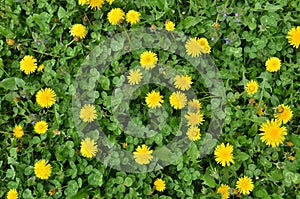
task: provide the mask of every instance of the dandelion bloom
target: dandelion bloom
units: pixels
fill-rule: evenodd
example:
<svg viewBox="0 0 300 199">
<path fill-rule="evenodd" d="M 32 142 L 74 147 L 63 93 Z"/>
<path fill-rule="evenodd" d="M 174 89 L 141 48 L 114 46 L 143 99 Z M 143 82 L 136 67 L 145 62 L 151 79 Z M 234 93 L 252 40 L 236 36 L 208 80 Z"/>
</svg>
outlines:
<svg viewBox="0 0 300 199">
<path fill-rule="evenodd" d="M 243 176 L 245 177 L 240 177 L 237 182 L 236 185 L 236 187 L 239 193 L 242 194 L 250 194 L 250 192 L 254 189 L 254 185 L 253 184 L 252 179 L 247 176 Z"/>
<path fill-rule="evenodd" d="M 157 54 L 153 52 L 149 51 L 147 51 L 143 52 L 140 56 L 140 62 L 141 66 L 147 70 L 150 69 L 154 68 L 158 61 Z"/>
<path fill-rule="evenodd" d="M 267 71 L 271 72 L 275 72 L 279 70 L 280 70 L 281 64 L 281 60 L 279 58 L 275 57 L 272 57 L 268 59 L 265 64 L 266 68 Z"/>
<path fill-rule="evenodd" d="M 287 135 L 287 131 L 286 127 L 281 127 L 282 122 L 278 120 L 274 120 L 268 120 L 260 126 L 260 131 L 262 131 L 264 132 L 260 134 L 261 138 L 262 141 L 266 143 L 267 146 L 270 146 L 275 147 L 282 143 L 285 139 L 285 137 L 283 136 Z"/>
<path fill-rule="evenodd" d="M 16 138 L 20 138 L 24 135 L 24 131 L 22 127 L 23 126 L 18 125 L 16 126 L 15 127 L 13 131 L 15 133 L 13 134 Z"/>
<path fill-rule="evenodd" d="M 165 29 L 168 31 L 173 31 L 175 29 L 175 25 L 172 21 L 168 20 L 167 20 L 165 24 Z"/>
<path fill-rule="evenodd" d="M 176 75 L 174 79 L 175 80 L 174 84 L 175 88 L 185 91 L 185 90 L 189 90 L 191 87 L 192 82 L 192 78 L 190 76 L 186 75 L 185 76 L 181 75 L 182 76 Z"/>
<path fill-rule="evenodd" d="M 131 85 L 139 84 L 142 78 L 142 72 L 141 74 L 140 69 L 135 69 L 137 70 L 131 70 L 129 71 L 129 75 L 127 76 L 128 82 Z"/>
<path fill-rule="evenodd" d="M 200 45 L 202 49 L 202 53 L 207 54 L 209 54 L 211 52 L 211 48 L 210 47 L 207 39 L 205 38 L 200 38 L 198 39 L 197 40 L 197 41 Z"/>
<path fill-rule="evenodd" d="M 221 143 L 221 144 L 217 146 L 214 152 L 216 162 L 224 167 L 227 165 L 228 166 L 230 166 L 230 163 L 234 164 L 233 156 L 232 151 L 233 153 L 233 146 L 228 143 L 227 143 L 226 147 L 224 143 Z"/>
<path fill-rule="evenodd" d="M 102 7 L 105 1 L 103 0 L 89 0 L 88 3 L 89 3 L 89 7 L 93 9 L 98 9 L 99 11 Z"/>
<path fill-rule="evenodd" d="M 202 107 L 202 105 L 200 101 L 196 99 L 192 99 L 194 100 L 190 100 L 188 103 L 188 108 L 193 112 L 198 112 Z"/>
<path fill-rule="evenodd" d="M 288 41 L 293 47 L 298 48 L 300 44 L 300 26 L 296 26 L 298 27 L 294 27 L 288 32 L 288 36 L 286 37 L 288 40 Z"/>
<path fill-rule="evenodd" d="M 153 159 L 153 156 L 151 155 L 153 151 L 149 149 L 149 147 L 144 144 L 143 143 L 142 147 L 139 146 L 137 147 L 135 152 L 133 152 L 135 160 L 138 164 L 148 164 L 151 162 L 149 161 Z"/>
<path fill-rule="evenodd" d="M 221 186 L 217 189 L 217 193 L 221 194 L 222 195 L 221 199 L 228 199 L 230 196 L 230 191 L 229 193 L 230 188 L 229 186 L 225 184 L 221 184 Z"/>
<path fill-rule="evenodd" d="M 187 98 L 185 94 L 179 91 L 175 92 L 173 92 L 170 97 L 169 99 L 171 106 L 175 109 L 180 109 L 184 108 L 187 102 Z"/>
<path fill-rule="evenodd" d="M 186 42 L 185 46 L 187 54 L 193 56 L 191 57 L 196 57 L 200 55 L 201 55 L 201 53 L 207 54 L 205 53 L 210 53 L 211 49 L 208 42 L 206 38 L 198 38 L 194 37 L 196 38 L 191 38 Z"/>
<path fill-rule="evenodd" d="M 18 197 L 18 193 L 16 189 L 10 189 L 7 194 L 7 199 L 17 199 Z"/>
<path fill-rule="evenodd" d="M 107 1 L 110 5 L 115 1 L 113 0 L 106 0 L 106 3 Z"/>
<path fill-rule="evenodd" d="M 37 61 L 33 56 L 27 55 L 20 61 L 20 70 L 24 72 L 27 76 L 28 75 L 31 73 L 35 72 L 35 71 L 37 67 L 36 61 L 37 63 Z"/>
<path fill-rule="evenodd" d="M 53 104 L 54 106 L 55 100 L 56 102 L 55 97 L 56 95 L 53 89 L 49 88 L 44 88 L 46 89 L 42 89 L 37 92 L 36 96 L 36 100 L 37 104 L 43 108 L 48 108 L 52 106 Z"/>
<path fill-rule="evenodd" d="M 74 37 L 76 37 L 80 39 L 86 38 L 85 37 L 87 33 L 86 27 L 84 25 L 80 24 L 75 24 L 71 27 L 70 32 L 70 34 Z"/>
<path fill-rule="evenodd" d="M 133 10 L 130 10 L 126 15 L 126 21 L 132 25 L 133 25 L 139 22 L 140 20 L 140 16 L 142 15 L 138 12 Z"/>
<path fill-rule="evenodd" d="M 34 127 L 34 131 L 39 134 L 43 134 L 47 132 L 48 128 L 48 126 L 47 122 L 43 121 L 38 121 L 40 122 L 35 123 Z"/>
<path fill-rule="evenodd" d="M 38 72 L 40 72 L 45 68 L 44 64 L 41 64 L 37 69 Z"/>
<path fill-rule="evenodd" d="M 204 123 L 202 122 L 204 121 L 203 114 L 199 112 L 193 113 L 195 112 L 188 112 L 185 116 L 185 117 L 188 121 L 188 126 L 194 126 Z"/>
<path fill-rule="evenodd" d="M 292 112 L 290 107 L 287 105 L 282 104 L 277 107 L 277 112 L 279 113 L 275 114 L 274 113 L 274 117 L 278 120 L 284 123 L 285 124 L 291 120 L 293 116 L 293 112 Z"/>
<path fill-rule="evenodd" d="M 108 20 L 112 25 L 116 25 L 123 20 L 125 15 L 124 11 L 120 8 L 113 8 L 107 15 Z"/>
<path fill-rule="evenodd" d="M 89 0 L 78 0 L 79 5 L 84 5 L 89 3 Z"/>
<path fill-rule="evenodd" d="M 48 179 L 50 177 L 51 173 L 51 165 L 47 163 L 49 162 L 44 159 L 43 159 L 39 160 L 39 161 L 35 163 L 34 167 L 34 171 L 36 176 L 41 179 Z"/>
<path fill-rule="evenodd" d="M 187 135 L 190 140 L 193 141 L 199 140 L 201 135 L 200 133 L 200 129 L 195 126 L 191 126 L 187 131 L 186 135 Z"/>
<path fill-rule="evenodd" d="M 93 122 L 97 117 L 97 112 L 94 105 L 88 104 L 86 104 L 81 108 L 79 116 L 83 121 L 84 122 Z"/>
<path fill-rule="evenodd" d="M 162 102 L 164 102 L 163 100 L 163 96 L 159 94 L 161 93 L 158 91 L 157 91 L 154 90 L 149 93 L 147 93 L 145 100 L 148 107 L 153 108 L 160 107 Z"/>
<path fill-rule="evenodd" d="M 81 141 L 81 146 L 80 151 L 83 156 L 87 158 L 92 158 L 96 156 L 96 154 L 98 151 L 96 142 L 92 139 L 88 138 L 85 139 Z"/>
<path fill-rule="evenodd" d="M 166 187 L 165 184 L 165 183 L 162 179 L 158 178 L 157 178 L 154 183 L 154 185 L 157 191 L 162 192 L 164 191 Z"/>
<path fill-rule="evenodd" d="M 253 80 L 251 80 L 251 81 L 247 83 L 246 87 L 248 95 L 249 94 L 255 94 L 257 92 L 258 88 L 259 87 L 257 82 Z"/>
</svg>

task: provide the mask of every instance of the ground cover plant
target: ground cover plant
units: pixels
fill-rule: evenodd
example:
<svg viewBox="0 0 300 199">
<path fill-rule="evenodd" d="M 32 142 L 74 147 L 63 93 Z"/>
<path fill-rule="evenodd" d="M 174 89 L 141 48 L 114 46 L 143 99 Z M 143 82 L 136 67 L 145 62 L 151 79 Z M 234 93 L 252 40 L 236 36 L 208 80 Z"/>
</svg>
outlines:
<svg viewBox="0 0 300 199">
<path fill-rule="evenodd" d="M 300 56 L 300 2 L 296 0 L 256 1 L 160 0 L 125 1 L 121 0 L 67 0 L 63 1 L 29 0 L 2 0 L 0 10 L 0 150 L 0 198 L 14 199 L 19 198 L 189 198 L 300 198 L 300 124 L 299 120 Z"/>
</svg>

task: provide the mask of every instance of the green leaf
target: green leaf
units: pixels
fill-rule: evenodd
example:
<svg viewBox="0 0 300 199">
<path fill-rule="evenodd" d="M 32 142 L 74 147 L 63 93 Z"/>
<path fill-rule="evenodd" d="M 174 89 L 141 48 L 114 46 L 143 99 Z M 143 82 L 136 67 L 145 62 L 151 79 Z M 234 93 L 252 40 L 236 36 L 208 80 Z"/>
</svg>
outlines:
<svg viewBox="0 0 300 199">
<path fill-rule="evenodd" d="M 237 152 L 237 156 L 236 154 L 235 159 L 242 161 L 244 161 L 248 159 L 249 159 L 250 156 L 246 153 L 244 152 L 239 152 L 241 151 Z"/>
<path fill-rule="evenodd" d="M 133 184 L 133 181 L 130 177 L 126 177 L 124 183 L 125 185 L 129 187 Z"/>
<path fill-rule="evenodd" d="M 68 14 L 63 7 L 59 7 L 58 11 L 57 15 L 58 13 L 58 18 L 59 20 L 68 16 Z"/>
<path fill-rule="evenodd" d="M 18 90 L 19 87 L 22 88 L 25 86 L 25 81 L 19 78 L 11 77 L 12 78 L 7 78 L 1 81 L 0 83 L 0 87 L 1 87 L 8 90 Z"/>
</svg>

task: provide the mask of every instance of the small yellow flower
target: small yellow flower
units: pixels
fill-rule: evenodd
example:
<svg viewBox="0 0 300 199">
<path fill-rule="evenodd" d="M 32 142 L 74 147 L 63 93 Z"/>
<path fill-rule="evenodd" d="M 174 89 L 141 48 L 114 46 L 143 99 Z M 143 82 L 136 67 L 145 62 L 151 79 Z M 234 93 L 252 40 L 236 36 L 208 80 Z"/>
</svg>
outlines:
<svg viewBox="0 0 300 199">
<path fill-rule="evenodd" d="M 24 131 L 22 127 L 23 126 L 18 125 L 16 126 L 15 127 L 13 131 L 15 133 L 13 134 L 16 138 L 20 138 L 24 135 Z"/>
<path fill-rule="evenodd" d="M 203 114 L 199 112 L 193 113 L 195 112 L 188 112 L 185 116 L 185 117 L 188 121 L 188 126 L 194 126 L 204 123 L 202 122 L 204 121 Z"/>
<path fill-rule="evenodd" d="M 88 105 L 86 104 L 81 108 L 79 116 L 83 121 L 84 122 L 93 122 L 97 117 L 97 112 L 94 105 L 88 104 Z"/>
<path fill-rule="evenodd" d="M 158 61 L 157 54 L 153 52 L 149 51 L 147 51 L 143 52 L 140 56 L 140 62 L 141 66 L 147 70 L 150 69 L 154 68 Z"/>
<path fill-rule="evenodd" d="M 133 10 L 130 10 L 126 15 L 126 21 L 132 25 L 133 25 L 139 22 L 140 20 L 140 15 L 142 15 L 138 12 Z"/>
<path fill-rule="evenodd" d="M 286 37 L 288 40 L 288 41 L 293 47 L 298 48 L 300 44 L 300 26 L 296 26 L 298 27 L 294 27 L 288 32 L 288 36 Z"/>
<path fill-rule="evenodd" d="M 48 125 L 47 122 L 43 121 L 41 121 L 37 122 L 34 126 L 34 129 L 36 133 L 41 134 L 42 134 L 46 133 L 48 129 Z"/>
<path fill-rule="evenodd" d="M 185 90 L 189 90 L 191 87 L 192 82 L 192 78 L 190 76 L 186 75 L 185 76 L 181 75 L 182 76 L 176 75 L 174 79 L 175 80 L 174 84 L 175 88 L 185 91 Z"/>
<path fill-rule="evenodd" d="M 196 99 L 192 99 L 194 100 L 190 100 L 188 103 L 188 107 L 191 112 L 198 112 L 202 107 L 202 105 L 200 101 Z"/>
<path fill-rule="evenodd" d="M 84 25 L 80 24 L 75 24 L 71 27 L 70 32 L 73 37 L 76 37 L 80 39 L 86 38 L 85 37 L 87 33 L 86 27 Z"/>
<path fill-rule="evenodd" d="M 106 3 L 107 1 L 110 5 L 115 1 L 113 0 L 106 0 Z"/>
<path fill-rule="evenodd" d="M 47 163 L 49 162 L 44 159 L 42 159 L 40 160 L 39 161 L 35 163 L 34 167 L 34 171 L 36 176 L 41 179 L 45 179 L 45 180 L 49 178 L 51 174 L 51 169 L 52 169 L 50 164 Z"/>
<path fill-rule="evenodd" d="M 98 151 L 96 142 L 92 139 L 88 138 L 85 139 L 81 141 L 81 146 L 80 151 L 83 156 L 87 158 L 92 158 L 96 156 L 96 154 Z"/>
<path fill-rule="evenodd" d="M 247 176 L 243 176 L 245 177 L 240 177 L 237 182 L 236 185 L 236 187 L 239 193 L 242 194 L 248 194 L 246 195 L 250 194 L 250 192 L 254 189 L 254 185 L 253 184 L 252 179 Z"/>
<path fill-rule="evenodd" d="M 89 3 L 89 0 L 78 0 L 78 4 L 80 5 L 84 5 Z"/>
<path fill-rule="evenodd" d="M 287 105 L 282 104 L 277 107 L 277 112 L 279 113 L 275 114 L 274 113 L 274 117 L 285 124 L 291 120 L 293 116 L 293 112 L 292 112 L 290 107 Z"/>
<path fill-rule="evenodd" d="M 249 94 L 255 94 L 257 92 L 258 88 L 259 87 L 257 82 L 253 80 L 251 80 L 251 81 L 247 83 L 246 87 L 248 95 Z"/>
<path fill-rule="evenodd" d="M 168 31 L 173 31 L 175 29 L 175 25 L 172 21 L 168 20 L 167 20 L 165 25 L 165 29 Z"/>
<path fill-rule="evenodd" d="M 37 104 L 43 108 L 48 108 L 52 106 L 53 104 L 54 106 L 55 100 L 56 102 L 55 97 L 56 95 L 54 91 L 52 90 L 54 89 L 48 88 L 44 88 L 46 89 L 42 89 L 37 92 L 36 96 L 36 100 Z"/>
<path fill-rule="evenodd" d="M 124 12 L 121 8 L 113 8 L 107 15 L 108 20 L 112 25 L 116 25 L 120 23 L 123 19 L 124 20 L 125 13 Z"/>
<path fill-rule="evenodd" d="M 13 46 L 15 44 L 15 40 L 13 39 L 8 38 L 7 37 L 6 42 L 9 46 Z"/>
<path fill-rule="evenodd" d="M 154 91 L 152 91 L 148 93 L 147 94 L 145 100 L 148 107 L 151 108 L 161 107 L 161 103 L 163 103 L 164 102 L 162 94 L 161 96 L 159 91 L 152 90 Z"/>
<path fill-rule="evenodd" d="M 157 178 L 154 183 L 154 185 L 157 191 L 162 192 L 164 191 L 166 187 L 165 184 L 165 183 L 162 179 L 158 178 Z"/>
<path fill-rule="evenodd" d="M 140 73 L 140 69 L 135 69 L 137 70 L 130 70 L 128 77 L 127 75 L 128 83 L 131 85 L 139 84 L 142 78 L 143 77 L 141 71 Z"/>
<path fill-rule="evenodd" d="M 37 61 L 33 56 L 27 55 L 20 61 L 20 70 L 24 72 L 27 76 L 28 75 L 31 73 L 35 72 L 35 71 L 37 67 L 36 61 L 37 63 Z"/>
<path fill-rule="evenodd" d="M 38 67 L 37 71 L 40 72 L 45 68 L 44 64 L 42 64 Z"/>
<path fill-rule="evenodd" d="M 195 126 L 191 126 L 187 131 L 187 132 L 186 134 L 191 141 L 195 141 L 199 140 L 201 135 L 200 133 L 200 129 Z"/>
<path fill-rule="evenodd" d="M 259 130 L 263 132 L 263 133 L 260 134 L 261 138 L 260 139 L 264 142 L 265 142 L 267 146 L 277 147 L 280 144 L 285 140 L 285 137 L 283 136 L 287 135 L 287 130 L 285 126 L 281 127 L 281 121 L 272 119 L 274 120 L 268 120 L 261 125 Z"/>
<path fill-rule="evenodd" d="M 18 197 L 18 193 L 16 189 L 10 189 L 7 194 L 7 199 L 17 199 Z"/>
<path fill-rule="evenodd" d="M 133 152 L 134 157 L 135 161 L 139 164 L 149 164 L 150 162 L 153 158 L 153 156 L 151 155 L 153 151 L 149 149 L 149 147 L 144 144 L 143 143 L 142 147 L 139 146 L 137 147 L 135 152 Z"/>
<path fill-rule="evenodd" d="M 222 196 L 222 198 L 220 199 L 228 199 L 230 196 L 230 191 L 229 193 L 230 188 L 229 186 L 225 184 L 221 184 L 221 186 L 217 189 L 217 193 L 221 194 Z"/>
<path fill-rule="evenodd" d="M 279 70 L 280 70 L 281 64 L 281 60 L 279 58 L 275 57 L 272 57 L 268 59 L 265 64 L 266 68 L 267 71 L 271 72 L 275 72 Z"/>
<path fill-rule="evenodd" d="M 208 42 L 206 38 L 199 38 L 201 39 L 197 39 L 197 41 L 200 45 L 202 50 L 202 53 L 207 54 L 209 54 L 211 51 L 211 49 Z"/>
<path fill-rule="evenodd" d="M 100 10 L 102 7 L 105 1 L 103 0 L 89 0 L 89 7 L 93 8 L 91 9 L 96 9 Z"/>
<path fill-rule="evenodd" d="M 180 109 L 184 108 L 187 102 L 187 98 L 185 94 L 179 91 L 177 91 L 172 93 L 169 99 L 169 101 L 171 105 L 174 109 Z"/>
<path fill-rule="evenodd" d="M 224 143 L 221 143 L 221 144 L 217 146 L 214 152 L 216 162 L 224 167 L 227 165 L 228 166 L 230 166 L 231 162 L 232 164 L 234 163 L 233 156 L 232 151 L 233 153 L 233 146 L 228 143 L 227 143 L 226 147 Z"/>
</svg>

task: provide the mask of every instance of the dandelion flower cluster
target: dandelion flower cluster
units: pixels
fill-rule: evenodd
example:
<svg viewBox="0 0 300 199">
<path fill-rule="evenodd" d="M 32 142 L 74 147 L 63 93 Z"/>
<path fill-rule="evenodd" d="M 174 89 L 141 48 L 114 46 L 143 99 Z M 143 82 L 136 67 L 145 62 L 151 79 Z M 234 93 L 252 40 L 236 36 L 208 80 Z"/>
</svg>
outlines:
<svg viewBox="0 0 300 199">
<path fill-rule="evenodd" d="M 84 120 L 82 121 L 85 122 L 93 122 L 97 117 L 97 112 L 94 105 L 89 104 L 85 104 L 81 109 L 79 115 L 80 119 Z"/>
<path fill-rule="evenodd" d="M 44 88 L 46 89 L 42 89 L 37 92 L 36 96 L 36 100 L 37 104 L 43 108 L 48 108 L 52 106 L 53 104 L 54 106 L 55 100 L 56 102 L 55 97 L 56 95 L 54 91 L 52 90 L 54 89 L 48 88 Z"/>
<path fill-rule="evenodd" d="M 93 9 L 97 9 L 100 10 L 105 2 L 104 0 L 88 0 L 89 6 L 89 7 Z"/>
<path fill-rule="evenodd" d="M 189 90 L 191 87 L 192 82 L 192 78 L 190 76 L 186 75 L 184 76 L 182 75 L 178 76 L 180 75 L 176 75 L 174 79 L 175 80 L 174 84 L 175 88 L 185 91 L 185 90 Z"/>
<path fill-rule="evenodd" d="M 251 80 L 251 81 L 247 83 L 246 87 L 248 95 L 249 94 L 255 94 L 257 92 L 258 88 L 259 87 L 257 82 L 253 80 Z"/>
<path fill-rule="evenodd" d="M 187 54 L 193 57 L 196 57 L 202 54 L 206 54 L 210 53 L 211 49 L 208 42 L 206 38 L 191 38 L 186 42 L 185 46 Z"/>
<path fill-rule="evenodd" d="M 34 170 L 35 174 L 38 178 L 43 179 L 45 180 L 49 178 L 51 174 L 51 169 L 52 169 L 50 164 L 47 163 L 49 162 L 44 159 L 42 159 L 37 162 L 36 162 L 34 166 Z"/>
<path fill-rule="evenodd" d="M 148 93 L 147 94 L 145 99 L 146 103 L 149 108 L 153 108 L 160 107 L 162 102 L 164 102 L 163 100 L 163 96 L 159 94 L 161 93 L 158 91 L 153 90 L 152 92 Z"/>
<path fill-rule="evenodd" d="M 158 178 L 157 178 L 154 183 L 154 185 L 157 191 L 162 192 L 164 191 L 166 187 L 165 184 L 165 183 L 162 179 Z"/>
<path fill-rule="evenodd" d="M 221 199 L 228 199 L 230 196 L 230 191 L 229 193 L 230 187 L 228 185 L 222 184 L 221 185 L 217 190 L 217 194 L 218 193 L 222 195 Z"/>
<path fill-rule="evenodd" d="M 180 109 L 184 108 L 187 102 L 187 98 L 185 94 L 179 91 L 177 91 L 172 93 L 169 99 L 171 106 L 175 109 Z"/>
<path fill-rule="evenodd" d="M 173 31 L 175 29 L 175 25 L 172 21 L 168 20 L 167 20 L 165 24 L 165 29 L 168 31 Z"/>
<path fill-rule="evenodd" d="M 47 132 L 48 128 L 48 126 L 47 122 L 43 121 L 38 121 L 40 122 L 35 123 L 34 127 L 34 131 L 39 134 L 43 134 Z"/>
<path fill-rule="evenodd" d="M 143 52 L 140 56 L 140 62 L 141 66 L 147 70 L 152 69 L 154 68 L 158 61 L 157 54 L 153 52 L 149 51 L 147 51 Z"/>
<path fill-rule="evenodd" d="M 270 58 L 265 62 L 266 70 L 270 72 L 275 72 L 279 70 L 280 70 L 281 64 L 281 60 L 279 58 L 275 57 L 272 57 Z"/>
<path fill-rule="evenodd" d="M 300 26 L 296 26 L 298 27 L 294 27 L 288 32 L 288 36 L 286 37 L 288 40 L 288 41 L 293 47 L 298 48 L 300 44 Z"/>
<path fill-rule="evenodd" d="M 80 39 L 86 38 L 85 37 L 87 33 L 86 27 L 84 25 L 80 24 L 75 24 L 71 27 L 70 32 L 71 36 L 76 37 Z"/>
<path fill-rule="evenodd" d="M 195 141 L 200 139 L 201 133 L 200 135 L 200 130 L 199 128 L 195 126 L 191 126 L 187 131 L 187 132 L 186 134 L 191 141 Z"/>
<path fill-rule="evenodd" d="M 277 112 L 279 113 L 275 114 L 274 113 L 274 117 L 285 124 L 291 120 L 293 116 L 293 112 L 292 112 L 290 107 L 287 105 L 282 104 L 277 107 Z"/>
<path fill-rule="evenodd" d="M 16 138 L 20 138 L 24 135 L 24 131 L 22 127 L 23 126 L 18 125 L 16 126 L 15 127 L 13 131 L 15 133 L 13 134 Z"/>
<path fill-rule="evenodd" d="M 253 184 L 252 179 L 247 176 L 243 176 L 245 177 L 240 177 L 238 180 L 236 184 L 236 188 L 240 194 L 246 194 L 246 195 L 250 194 L 250 192 L 254 189 L 254 185 Z"/>
<path fill-rule="evenodd" d="M 127 76 L 128 82 L 131 85 L 139 84 L 142 78 L 143 77 L 141 71 L 140 73 L 140 69 L 134 69 L 136 70 L 131 70 L 129 71 L 129 75 Z"/>
<path fill-rule="evenodd" d="M 260 133 L 261 138 L 260 139 L 264 142 L 265 142 L 267 146 L 277 147 L 280 144 L 285 140 L 285 135 L 287 135 L 287 131 L 286 127 L 281 127 L 282 122 L 281 121 L 272 119 L 271 121 L 269 120 L 268 120 L 261 125 L 259 130 L 263 132 L 264 133 Z"/>
<path fill-rule="evenodd" d="M 133 25 L 139 22 L 140 20 L 140 16 L 142 15 L 138 12 L 133 10 L 129 10 L 131 11 L 128 11 L 125 17 L 127 22 L 131 24 L 132 25 Z"/>
<path fill-rule="evenodd" d="M 228 143 L 226 145 L 223 143 L 221 143 L 221 144 L 217 146 L 214 152 L 216 162 L 224 167 L 227 165 L 228 166 L 230 166 L 231 162 L 232 164 L 234 163 L 233 156 L 232 151 L 233 153 L 233 146 Z"/>
<path fill-rule="evenodd" d="M 153 156 L 151 155 L 153 151 L 149 149 L 149 147 L 144 144 L 143 143 L 142 147 L 139 146 L 137 147 L 135 152 L 133 152 L 134 158 L 137 163 L 142 165 L 147 164 L 151 163 L 150 162 L 153 158 Z"/>
<path fill-rule="evenodd" d="M 92 139 L 88 138 L 85 139 L 81 141 L 81 146 L 80 151 L 83 156 L 87 158 L 92 158 L 96 156 L 96 154 L 98 151 L 96 142 Z"/>
<path fill-rule="evenodd" d="M 7 194 L 7 199 L 17 199 L 18 197 L 18 193 L 16 189 L 10 189 Z"/>
<path fill-rule="evenodd" d="M 190 126 L 196 126 L 203 123 L 204 119 L 203 114 L 199 112 L 189 112 L 184 116 L 188 121 L 187 125 Z"/>
<path fill-rule="evenodd" d="M 125 13 L 124 12 L 121 8 L 113 8 L 107 15 L 108 20 L 112 25 L 116 25 L 120 23 L 123 19 L 124 20 Z"/>
<path fill-rule="evenodd" d="M 28 75 L 31 73 L 35 72 L 35 71 L 37 67 L 36 61 L 37 63 L 37 61 L 33 56 L 27 55 L 20 61 L 20 70 L 24 72 L 27 76 Z"/>
</svg>

